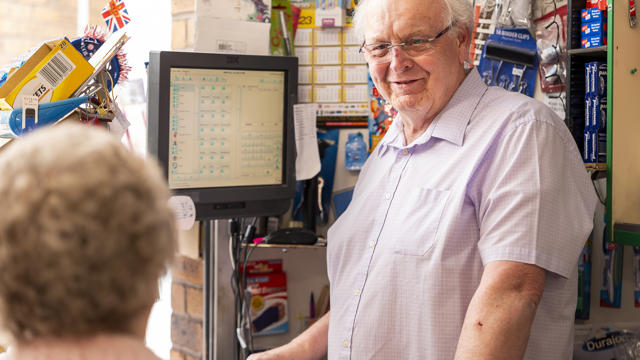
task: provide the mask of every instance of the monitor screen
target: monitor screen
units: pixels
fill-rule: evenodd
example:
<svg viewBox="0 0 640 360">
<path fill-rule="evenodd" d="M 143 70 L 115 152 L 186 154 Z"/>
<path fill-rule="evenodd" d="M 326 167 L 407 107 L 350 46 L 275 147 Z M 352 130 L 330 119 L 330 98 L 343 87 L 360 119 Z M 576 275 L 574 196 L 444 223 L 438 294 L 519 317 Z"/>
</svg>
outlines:
<svg viewBox="0 0 640 360">
<path fill-rule="evenodd" d="M 166 172 L 168 186 L 176 194 L 190 196 L 196 204 L 196 216 L 200 219 L 279 214 L 287 210 L 295 191 L 294 159 L 295 155 L 292 122 L 292 107 L 296 97 L 297 63 L 296 58 L 213 54 L 186 52 L 151 52 L 149 67 L 149 151 L 158 157 Z"/>
</svg>

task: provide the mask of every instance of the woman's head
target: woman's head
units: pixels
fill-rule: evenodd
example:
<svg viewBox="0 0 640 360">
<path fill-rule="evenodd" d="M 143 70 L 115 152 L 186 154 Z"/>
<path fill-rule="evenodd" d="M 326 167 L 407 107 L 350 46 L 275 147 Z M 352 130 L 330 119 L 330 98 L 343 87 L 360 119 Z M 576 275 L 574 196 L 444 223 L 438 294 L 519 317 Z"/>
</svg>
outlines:
<svg viewBox="0 0 640 360">
<path fill-rule="evenodd" d="M 166 270 L 174 255 L 175 247 L 175 231 L 173 214 L 167 204 L 168 192 L 157 165 L 126 150 L 119 141 L 103 130 L 74 124 L 39 130 L 12 144 L 0 154 L 0 198 L 4 207 L 0 219 L 0 324 L 17 342 L 38 337 L 90 335 L 105 332 L 127 332 L 131 321 L 150 308 L 157 293 L 158 279 Z"/>
</svg>

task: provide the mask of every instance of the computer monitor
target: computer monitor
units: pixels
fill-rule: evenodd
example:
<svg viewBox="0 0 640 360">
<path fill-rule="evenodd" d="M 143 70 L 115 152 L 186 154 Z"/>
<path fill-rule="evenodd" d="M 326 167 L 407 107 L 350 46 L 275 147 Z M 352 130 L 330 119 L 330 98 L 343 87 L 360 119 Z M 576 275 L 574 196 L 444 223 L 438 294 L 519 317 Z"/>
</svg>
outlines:
<svg viewBox="0 0 640 360">
<path fill-rule="evenodd" d="M 231 217 L 280 215 L 288 209 L 295 194 L 295 153 L 293 109 L 297 96 L 297 57 L 237 55 L 166 51 L 150 52 L 148 71 L 148 150 L 159 160 L 170 188 L 175 195 L 185 195 L 192 198 L 196 206 L 196 218 L 200 220 Z"/>
</svg>

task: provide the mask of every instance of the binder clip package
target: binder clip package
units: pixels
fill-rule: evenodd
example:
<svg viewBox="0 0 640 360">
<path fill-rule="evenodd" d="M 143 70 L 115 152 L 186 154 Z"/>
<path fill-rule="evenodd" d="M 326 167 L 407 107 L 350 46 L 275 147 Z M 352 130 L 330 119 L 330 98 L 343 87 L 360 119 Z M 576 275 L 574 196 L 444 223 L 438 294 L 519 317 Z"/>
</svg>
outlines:
<svg viewBox="0 0 640 360">
<path fill-rule="evenodd" d="M 508 29 L 498 28 L 487 39 L 478 68 L 479 73 L 487 85 L 493 85 L 502 87 L 509 91 L 519 92 L 531 97 L 533 96 L 538 65 L 538 60 L 536 42 L 527 29 Z"/>
<path fill-rule="evenodd" d="M 254 335 L 270 335 L 288 332 L 288 313 L 286 283 L 286 275 L 283 271 L 258 275 L 251 275 L 247 276 L 247 288 L 252 293 L 250 314 L 251 320 L 251 327 Z"/>
<path fill-rule="evenodd" d="M 67 38 L 56 41 L 46 43 L 39 47 L 22 66 L 14 72 L 0 88 L 0 98 L 4 98 L 7 103 L 14 108 L 21 108 L 23 96 L 36 96 L 40 104 L 69 98 L 80 85 L 93 73 L 94 69 L 85 59 L 71 44 Z"/>
</svg>

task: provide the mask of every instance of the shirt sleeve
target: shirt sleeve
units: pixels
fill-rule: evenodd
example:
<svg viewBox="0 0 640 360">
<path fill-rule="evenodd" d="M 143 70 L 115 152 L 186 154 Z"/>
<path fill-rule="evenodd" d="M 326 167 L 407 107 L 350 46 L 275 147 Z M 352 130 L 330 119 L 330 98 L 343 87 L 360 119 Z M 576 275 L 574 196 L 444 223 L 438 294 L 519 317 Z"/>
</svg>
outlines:
<svg viewBox="0 0 640 360">
<path fill-rule="evenodd" d="M 475 203 L 480 231 L 478 246 L 483 263 L 499 260 L 507 260 L 534 264 L 568 279 L 576 264 L 580 253 L 592 229 L 596 198 L 594 190 L 574 141 L 565 125 L 558 119 L 542 120 L 531 114 L 511 124 L 495 141 L 484 157 L 471 184 L 471 196 Z"/>
</svg>

